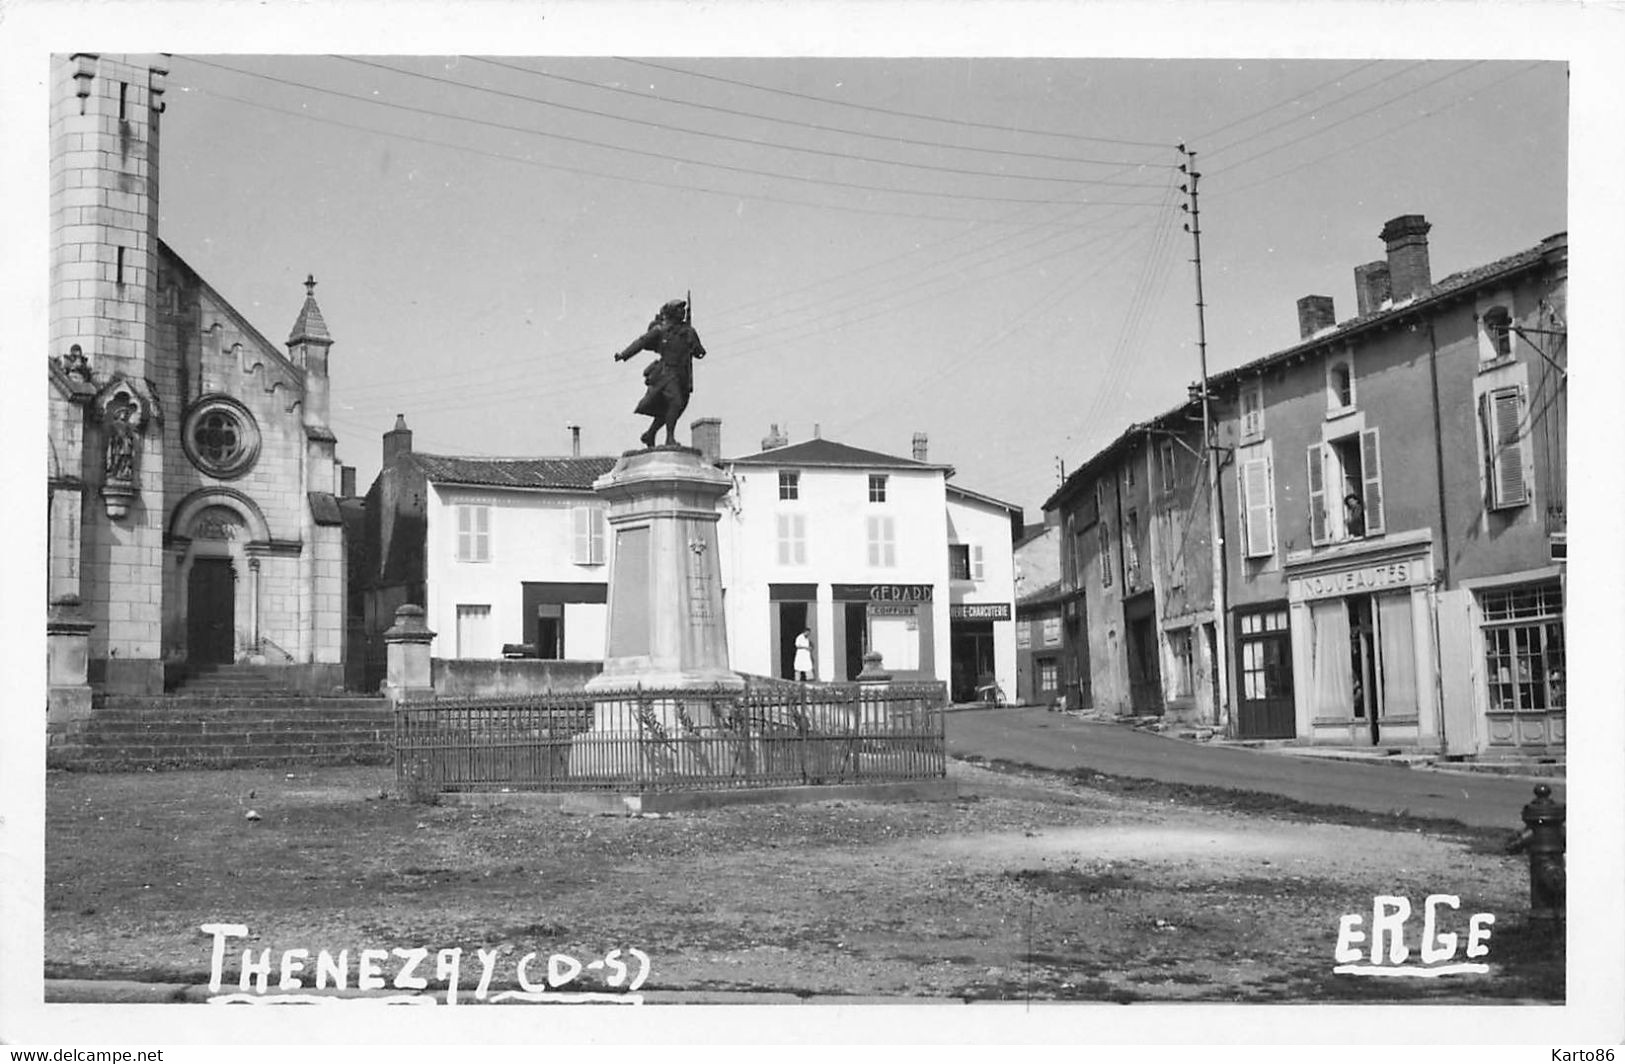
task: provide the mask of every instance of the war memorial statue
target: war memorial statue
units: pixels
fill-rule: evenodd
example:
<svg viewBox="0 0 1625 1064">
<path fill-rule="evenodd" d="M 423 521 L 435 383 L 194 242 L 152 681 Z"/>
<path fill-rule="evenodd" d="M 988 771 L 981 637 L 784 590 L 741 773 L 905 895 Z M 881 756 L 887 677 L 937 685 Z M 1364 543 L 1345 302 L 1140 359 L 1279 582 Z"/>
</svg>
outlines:
<svg viewBox="0 0 1625 1064">
<path fill-rule="evenodd" d="M 706 352 L 690 322 L 689 304 L 687 300 L 671 300 L 662 307 L 643 335 L 613 357 L 618 361 L 629 360 L 640 351 L 647 350 L 658 354 L 661 359 L 645 368 L 646 391 L 634 412 L 653 418 L 650 427 L 640 438 L 645 447 L 654 447 L 658 429 L 664 423 L 667 446 L 676 445 L 675 430 L 678 419 L 686 408 L 693 390 L 693 360 L 704 357 Z"/>
</svg>

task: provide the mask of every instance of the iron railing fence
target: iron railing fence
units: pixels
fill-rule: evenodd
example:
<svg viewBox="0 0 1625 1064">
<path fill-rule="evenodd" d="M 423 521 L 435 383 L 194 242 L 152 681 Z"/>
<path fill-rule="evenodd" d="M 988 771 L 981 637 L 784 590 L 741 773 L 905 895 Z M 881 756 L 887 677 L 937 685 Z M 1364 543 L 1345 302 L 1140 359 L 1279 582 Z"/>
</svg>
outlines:
<svg viewBox="0 0 1625 1064">
<path fill-rule="evenodd" d="M 880 688 L 855 684 L 749 685 L 742 692 L 723 689 L 638 689 L 614 693 L 576 690 L 505 698 L 449 699 L 402 703 L 395 712 L 394 751 L 397 780 L 405 787 L 442 791 L 628 791 L 739 788 L 942 779 L 946 774 L 944 720 L 947 692 L 942 683 L 893 683 Z"/>
</svg>

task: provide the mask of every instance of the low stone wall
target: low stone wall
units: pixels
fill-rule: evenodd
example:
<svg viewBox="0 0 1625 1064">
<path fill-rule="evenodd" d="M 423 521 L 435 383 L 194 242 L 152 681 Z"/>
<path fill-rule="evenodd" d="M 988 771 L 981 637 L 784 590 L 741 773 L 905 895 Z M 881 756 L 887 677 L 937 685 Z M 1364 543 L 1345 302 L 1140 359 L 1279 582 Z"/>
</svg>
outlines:
<svg viewBox="0 0 1625 1064">
<path fill-rule="evenodd" d="M 431 661 L 432 684 L 436 696 L 446 698 L 467 698 L 521 696 L 546 692 L 580 690 L 587 682 L 602 671 L 602 661 L 524 659 L 435 659 Z"/>
</svg>

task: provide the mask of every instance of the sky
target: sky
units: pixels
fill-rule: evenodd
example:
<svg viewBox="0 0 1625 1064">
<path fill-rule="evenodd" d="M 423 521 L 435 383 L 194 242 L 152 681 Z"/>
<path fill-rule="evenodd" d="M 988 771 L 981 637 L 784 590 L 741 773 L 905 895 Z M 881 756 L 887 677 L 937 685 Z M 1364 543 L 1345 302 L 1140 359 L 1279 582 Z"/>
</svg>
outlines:
<svg viewBox="0 0 1625 1064">
<path fill-rule="evenodd" d="M 1195 277 L 1181 144 L 1195 152 L 1209 369 L 1231 368 L 1296 342 L 1298 297 L 1332 295 L 1340 319 L 1354 316 L 1353 267 L 1383 257 L 1382 224 L 1401 213 L 1428 217 L 1434 279 L 1513 253 L 1567 228 L 1568 67 L 1560 60 L 1106 60 L 1042 58 L 732 58 L 510 55 L 274 55 L 211 52 L 172 55 L 161 151 L 160 237 L 275 343 L 287 338 L 310 274 L 333 338 L 331 427 L 363 490 L 378 471 L 382 436 L 404 414 L 419 451 L 501 456 L 569 454 L 569 424 L 580 425 L 584 453 L 613 454 L 638 445 L 640 374 L 610 356 L 640 334 L 662 302 L 692 292 L 694 323 L 708 351 L 685 419 L 720 417 L 725 456 L 752 453 L 775 424 L 793 441 L 822 437 L 905 457 L 917 431 L 962 486 L 1017 504 L 1035 522 L 1062 469 L 1073 469 L 1134 421 L 1177 405 L 1200 374 Z"/>
</svg>

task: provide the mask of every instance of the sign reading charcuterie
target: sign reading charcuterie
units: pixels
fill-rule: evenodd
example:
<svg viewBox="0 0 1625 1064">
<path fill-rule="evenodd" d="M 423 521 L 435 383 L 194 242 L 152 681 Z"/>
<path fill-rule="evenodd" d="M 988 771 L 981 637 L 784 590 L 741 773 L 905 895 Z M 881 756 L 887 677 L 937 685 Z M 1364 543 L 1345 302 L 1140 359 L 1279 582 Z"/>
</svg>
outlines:
<svg viewBox="0 0 1625 1064">
<path fill-rule="evenodd" d="M 982 620 L 1009 621 L 1012 615 L 1010 603 L 962 603 L 949 605 L 949 615 L 951 620 Z"/>
</svg>

